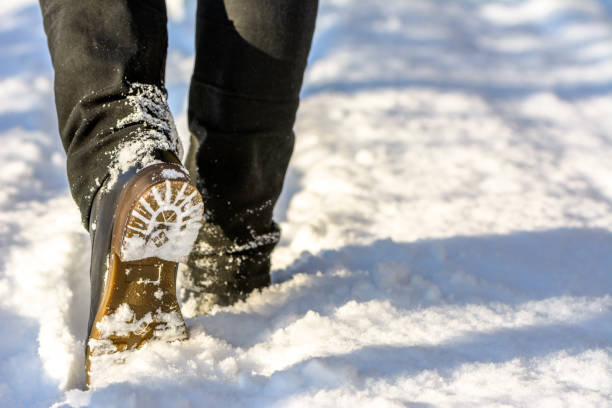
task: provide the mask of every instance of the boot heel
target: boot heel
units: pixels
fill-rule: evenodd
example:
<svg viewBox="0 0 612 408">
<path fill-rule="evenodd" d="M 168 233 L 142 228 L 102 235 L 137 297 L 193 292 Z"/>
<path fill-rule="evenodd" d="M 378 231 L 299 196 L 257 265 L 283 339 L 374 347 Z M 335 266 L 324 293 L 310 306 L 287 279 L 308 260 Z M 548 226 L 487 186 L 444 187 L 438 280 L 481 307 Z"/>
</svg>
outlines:
<svg viewBox="0 0 612 408">
<path fill-rule="evenodd" d="M 203 208 L 202 199 L 198 191 L 192 184 L 182 180 L 165 180 L 150 187 L 141 195 L 135 198 L 135 202 L 129 213 L 126 224 L 118 226 L 117 234 L 113 237 L 113 241 L 122 261 L 128 261 L 156 257 L 173 262 L 180 262 L 186 259 L 197 236 L 201 224 Z M 131 201 L 132 197 L 126 197 L 126 201 Z"/>
</svg>

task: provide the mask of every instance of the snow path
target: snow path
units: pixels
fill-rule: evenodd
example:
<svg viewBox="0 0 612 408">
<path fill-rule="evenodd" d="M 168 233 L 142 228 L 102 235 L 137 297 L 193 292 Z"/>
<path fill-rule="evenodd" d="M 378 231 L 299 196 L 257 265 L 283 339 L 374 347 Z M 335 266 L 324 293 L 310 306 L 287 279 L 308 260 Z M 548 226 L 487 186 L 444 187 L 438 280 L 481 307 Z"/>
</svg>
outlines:
<svg viewBox="0 0 612 408">
<path fill-rule="evenodd" d="M 52 95 L 52 74 L 36 1 L 6 0 L 0 4 L 0 302 L 0 406 L 188 407 L 193 406 L 261 407 L 547 406 L 612 407 L 612 76 L 612 3 L 606 0 L 428 1 L 323 0 L 297 127 L 298 144 L 276 214 L 285 234 L 274 256 L 273 286 L 243 303 L 186 321 L 192 338 L 178 345 L 151 344 L 129 355 L 90 392 L 83 392 L 82 351 L 88 311 L 88 239 L 66 186 L 64 156 L 57 133 Z M 171 15 L 168 78 L 170 101 L 181 135 L 185 137 L 185 99 L 192 61 L 193 0 L 169 2 Z"/>
</svg>

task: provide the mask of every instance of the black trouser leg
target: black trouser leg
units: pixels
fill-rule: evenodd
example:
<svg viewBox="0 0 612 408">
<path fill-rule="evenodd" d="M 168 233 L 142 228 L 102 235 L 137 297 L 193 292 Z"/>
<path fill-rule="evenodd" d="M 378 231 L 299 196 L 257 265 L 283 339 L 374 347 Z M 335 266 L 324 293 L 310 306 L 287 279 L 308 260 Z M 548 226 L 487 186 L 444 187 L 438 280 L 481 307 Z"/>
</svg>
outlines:
<svg viewBox="0 0 612 408">
<path fill-rule="evenodd" d="M 142 166 L 157 158 L 180 154 L 180 146 L 166 102 L 164 78 L 167 41 L 165 0 L 40 0 L 44 24 L 55 73 L 55 97 L 61 138 L 67 154 L 67 169 L 71 192 L 81 211 L 83 222 L 87 226 L 93 197 L 107 178 L 111 184 L 119 173 L 131 166 Z"/>
<path fill-rule="evenodd" d="M 216 295 L 215 303 L 232 303 L 234 294 L 243 294 L 269 283 L 269 255 L 279 238 L 279 231 L 272 219 L 273 208 L 280 193 L 294 143 L 293 127 L 301 85 L 312 38 L 317 10 L 317 0 L 200 0 L 198 4 L 195 65 L 190 92 L 188 115 L 190 129 L 200 143 L 196 158 L 199 169 L 199 182 L 204 195 L 207 223 L 201 234 L 200 243 L 190 258 L 191 280 L 186 285 Z"/>
</svg>

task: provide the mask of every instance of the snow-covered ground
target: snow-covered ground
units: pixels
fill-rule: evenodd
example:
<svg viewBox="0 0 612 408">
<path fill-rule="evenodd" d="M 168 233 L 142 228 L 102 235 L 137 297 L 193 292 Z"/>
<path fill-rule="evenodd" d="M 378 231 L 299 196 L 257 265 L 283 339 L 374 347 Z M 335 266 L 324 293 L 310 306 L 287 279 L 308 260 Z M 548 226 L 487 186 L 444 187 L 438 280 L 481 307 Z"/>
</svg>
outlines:
<svg viewBox="0 0 612 408">
<path fill-rule="evenodd" d="M 298 143 L 277 213 L 285 233 L 274 258 L 273 286 L 240 304 L 186 320 L 192 337 L 181 344 L 152 343 L 131 354 L 113 371 L 97 377 L 95 390 L 83 391 L 83 346 L 88 308 L 88 239 L 67 189 L 63 151 L 58 137 L 52 95 L 52 74 L 37 4 L 34 0 L 2 0 L 0 7 L 0 396 L 0 407 L 86 406 L 115 407 L 308 407 L 549 406 L 612 407 L 612 2 L 601 0 L 460 1 L 456 0 L 323 0 L 297 127 Z M 184 135 L 186 90 L 191 68 L 194 1 L 172 0 L 168 73 L 169 101 Z"/>
</svg>

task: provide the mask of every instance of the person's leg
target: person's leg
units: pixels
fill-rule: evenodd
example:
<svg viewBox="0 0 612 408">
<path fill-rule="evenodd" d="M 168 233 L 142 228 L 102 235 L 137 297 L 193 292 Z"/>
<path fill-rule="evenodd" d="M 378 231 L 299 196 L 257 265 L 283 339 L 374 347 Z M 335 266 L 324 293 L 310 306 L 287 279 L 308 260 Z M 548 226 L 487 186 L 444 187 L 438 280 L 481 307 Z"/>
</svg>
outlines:
<svg viewBox="0 0 612 408">
<path fill-rule="evenodd" d="M 159 0 L 40 0 L 55 73 L 55 95 L 61 137 L 67 154 L 68 174 L 71 191 L 80 209 L 83 221 L 91 236 L 92 246 L 90 274 L 91 280 L 91 302 L 86 355 L 88 377 L 96 372 L 96 360 L 104 361 L 106 355 L 140 346 L 150 339 L 176 340 L 185 338 L 187 333 L 179 308 L 175 290 L 176 264 L 187 257 L 201 226 L 202 204 L 200 195 L 178 160 L 181 148 L 167 104 L 164 86 L 164 71 L 167 41 L 165 1 Z"/>
<path fill-rule="evenodd" d="M 318 5 L 316 0 L 200 0 L 198 4 L 196 38 L 196 57 L 190 92 L 188 116 L 190 130 L 200 144 L 195 156 L 199 177 L 199 186 L 204 196 L 206 221 L 183 273 L 183 298 L 195 308 L 194 312 L 203 312 L 213 304 L 230 304 L 253 290 L 269 284 L 270 254 L 279 239 L 279 229 L 272 219 L 273 208 L 281 191 L 284 177 L 294 144 L 293 128 L 303 76 L 311 43 Z"/>
<path fill-rule="evenodd" d="M 112 185 L 120 172 L 133 165 L 142 166 L 159 157 L 180 155 L 181 148 L 166 101 L 164 78 L 167 44 L 166 9 L 164 0 L 40 0 L 44 24 L 55 73 L 55 97 L 60 133 L 67 156 L 67 170 L 71 192 L 80 209 L 84 225 L 88 228 L 91 204 L 97 191 L 107 178 Z"/>
</svg>

